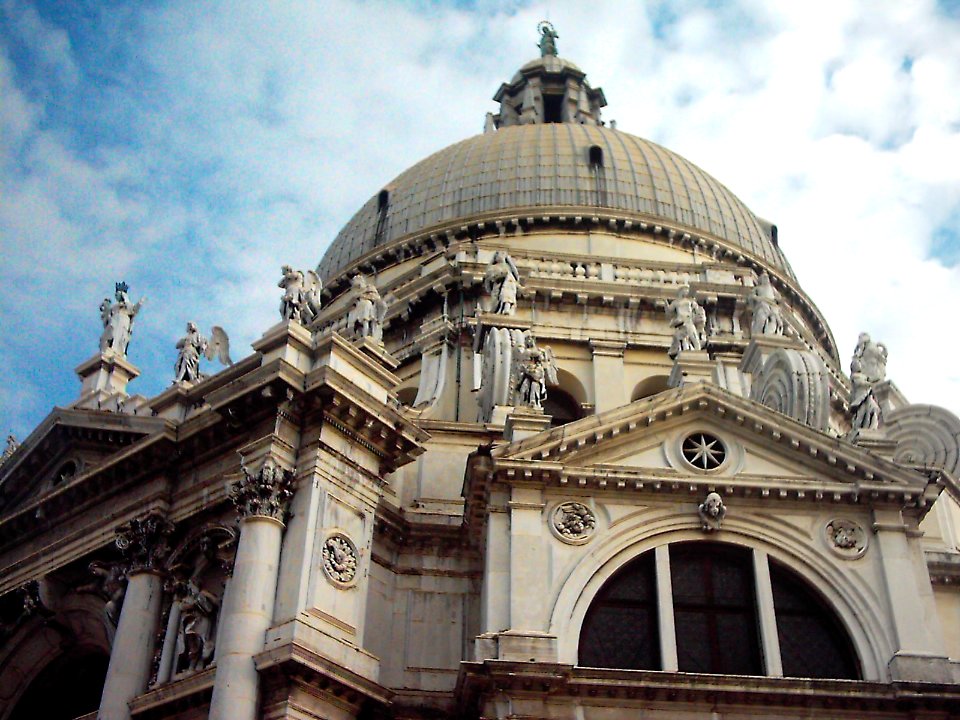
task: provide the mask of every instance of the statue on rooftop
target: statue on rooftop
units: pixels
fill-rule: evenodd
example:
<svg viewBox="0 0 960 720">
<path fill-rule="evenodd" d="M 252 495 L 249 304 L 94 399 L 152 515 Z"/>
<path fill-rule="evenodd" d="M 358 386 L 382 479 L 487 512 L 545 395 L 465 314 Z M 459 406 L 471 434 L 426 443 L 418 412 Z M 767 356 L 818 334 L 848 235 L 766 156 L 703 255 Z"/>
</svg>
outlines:
<svg viewBox="0 0 960 720">
<path fill-rule="evenodd" d="M 197 382 L 204 378 L 199 369 L 200 356 L 204 356 L 209 360 L 218 359 L 221 364 L 229 366 L 233 364 L 229 354 L 229 338 L 223 329 L 219 326 L 213 326 L 209 339 L 200 333 L 197 326 L 194 322 L 188 322 L 186 328 L 186 335 L 177 342 L 176 346 L 179 352 L 175 367 L 175 382 Z"/>
<path fill-rule="evenodd" d="M 552 24 L 548 21 L 541 21 L 538 25 L 538 30 L 541 34 L 541 39 L 538 45 L 542 57 L 551 56 L 557 56 L 558 52 L 557 50 L 556 41 L 559 37 Z"/>
<path fill-rule="evenodd" d="M 784 332 L 784 323 L 780 305 L 780 295 L 772 285 L 767 272 L 761 272 L 758 279 L 758 283 L 751 294 L 747 297 L 747 302 L 753 313 L 751 332 L 753 336 L 766 335 L 775 335 L 782 336 Z"/>
<path fill-rule="evenodd" d="M 674 360 L 681 351 L 701 351 L 706 343 L 706 313 L 696 300 L 690 297 L 690 287 L 685 285 L 679 288 L 676 298 L 669 303 L 666 308 L 666 313 L 669 319 L 669 325 L 674 331 L 671 345 L 667 355 Z"/>
<path fill-rule="evenodd" d="M 280 313 L 283 320 L 293 320 L 307 326 L 319 313 L 321 307 L 320 296 L 322 289 L 322 283 L 317 273 L 311 269 L 305 272 L 293 269 L 290 265 L 284 265 L 281 269 L 283 276 L 278 286 L 284 290 L 280 306 Z"/>
<path fill-rule="evenodd" d="M 100 353 L 111 352 L 121 357 L 125 357 L 133 329 L 134 319 L 147 299 L 142 297 L 136 304 L 130 302 L 128 294 L 129 287 L 126 282 L 115 283 L 115 302 L 111 303 L 109 298 L 105 298 L 100 306 L 101 318 L 104 328 L 100 341 Z"/>
<path fill-rule="evenodd" d="M 358 338 L 370 338 L 379 343 L 382 339 L 383 323 L 387 311 L 387 307 L 375 285 L 369 281 L 362 273 L 352 277 L 351 284 L 355 294 L 354 305 L 347 317 L 347 324 L 350 331 Z"/>
<path fill-rule="evenodd" d="M 875 386 L 885 379 L 886 372 L 887 352 L 885 345 L 873 341 L 867 333 L 861 333 L 852 359 L 850 372 L 851 388 L 849 408 L 852 415 L 851 424 L 851 434 L 859 430 L 871 430 L 879 427 L 882 420 L 881 408 L 875 393 Z"/>
<path fill-rule="evenodd" d="M 5 447 L 0 458 L 0 466 L 15 453 L 19 446 L 19 444 L 13 434 L 8 434 Z"/>
<path fill-rule="evenodd" d="M 484 288 L 491 296 L 493 300 L 492 311 L 497 314 L 511 315 L 515 313 L 518 292 L 521 286 L 519 272 L 512 258 L 507 252 L 497 250 L 494 255 L 492 260 L 485 272 L 483 282 Z"/>
</svg>

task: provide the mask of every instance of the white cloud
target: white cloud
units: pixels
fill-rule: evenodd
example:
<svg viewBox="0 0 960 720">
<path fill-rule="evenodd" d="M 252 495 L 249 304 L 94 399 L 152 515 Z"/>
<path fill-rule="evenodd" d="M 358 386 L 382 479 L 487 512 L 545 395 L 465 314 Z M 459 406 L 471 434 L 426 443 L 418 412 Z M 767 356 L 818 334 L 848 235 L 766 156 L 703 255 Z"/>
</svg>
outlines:
<svg viewBox="0 0 960 720">
<path fill-rule="evenodd" d="M 41 316 L 36 326 L 45 328 L 43 372 L 62 376 L 52 392 L 33 377 L 23 355 L 39 343 L 19 338 L 0 351 L 0 360 L 23 381 L 16 400 L 2 399 L 11 423 L 23 433 L 55 402 L 69 402 L 76 388 L 57 353 L 75 364 L 96 347 L 98 300 L 121 278 L 151 297 L 132 344 L 132 358 L 145 369 L 137 390 L 160 391 L 170 376 L 171 346 L 186 319 L 224 324 L 242 349 L 276 317 L 276 269 L 284 262 L 311 267 L 355 209 L 400 171 L 439 148 L 480 131 L 495 88 L 536 52 L 535 24 L 548 13 L 543 4 L 481 3 L 476 10 L 340 0 L 327 3 L 156 3 L 102 16 L 83 26 L 60 28 L 24 3 L 5 2 L 0 12 L 15 21 L 0 37 L 0 145 L 5 178 L 0 214 L 5 252 L 0 307 L 8 317 Z M 781 241 L 803 285 L 831 323 L 844 361 L 862 328 L 889 345 L 891 376 L 914 401 L 938 402 L 960 412 L 960 379 L 928 359 L 960 354 L 960 342 L 944 331 L 945 310 L 960 305 L 958 271 L 930 258 L 932 232 L 956 211 L 960 188 L 960 35 L 957 21 L 937 16 L 933 2 L 838 2 L 810 5 L 749 0 L 738 3 L 550 3 L 549 16 L 560 32 L 559 48 L 605 89 L 617 127 L 661 142 L 711 172 L 758 213 L 780 224 Z"/>
</svg>

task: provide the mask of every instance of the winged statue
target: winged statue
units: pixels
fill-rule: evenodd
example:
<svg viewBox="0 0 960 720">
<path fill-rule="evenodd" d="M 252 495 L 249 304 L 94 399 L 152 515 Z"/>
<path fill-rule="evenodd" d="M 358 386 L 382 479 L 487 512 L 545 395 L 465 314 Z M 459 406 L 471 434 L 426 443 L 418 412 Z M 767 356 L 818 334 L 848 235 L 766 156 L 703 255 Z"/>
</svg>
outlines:
<svg viewBox="0 0 960 720">
<path fill-rule="evenodd" d="M 483 287 L 491 296 L 493 301 L 492 312 L 505 315 L 514 315 L 516 307 L 518 291 L 522 289 L 519 272 L 515 263 L 508 253 L 501 251 L 496 251 L 484 274 Z"/>
<path fill-rule="evenodd" d="M 175 382 L 197 382 L 203 379 L 204 375 L 199 371 L 199 364 L 201 356 L 211 361 L 217 359 L 221 364 L 228 366 L 234 364 L 229 355 L 229 338 L 221 326 L 213 326 L 209 338 L 203 335 L 194 322 L 188 322 L 186 328 L 186 335 L 177 342 L 176 346 L 179 352 L 175 367 Z"/>
<path fill-rule="evenodd" d="M 314 270 L 303 271 L 294 269 L 288 265 L 284 265 L 281 269 L 283 276 L 277 285 L 285 291 L 281 299 L 280 310 L 281 317 L 285 320 L 293 320 L 307 326 L 319 314 L 321 307 L 320 295 L 323 286 L 319 276 Z"/>
<path fill-rule="evenodd" d="M 523 343 L 515 348 L 513 362 L 517 380 L 514 386 L 516 395 L 516 404 L 530 407 L 539 412 L 543 412 L 543 404 L 547 398 L 547 387 L 559 385 L 558 370 L 555 355 L 550 347 L 539 347 L 533 334 L 528 331 L 524 333 Z"/>
</svg>

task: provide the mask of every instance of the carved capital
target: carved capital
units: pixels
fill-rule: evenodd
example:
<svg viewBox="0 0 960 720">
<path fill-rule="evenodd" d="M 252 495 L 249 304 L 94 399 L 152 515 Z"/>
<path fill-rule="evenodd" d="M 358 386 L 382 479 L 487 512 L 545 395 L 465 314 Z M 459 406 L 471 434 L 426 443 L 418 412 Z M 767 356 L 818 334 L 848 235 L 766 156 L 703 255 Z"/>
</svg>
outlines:
<svg viewBox="0 0 960 720">
<path fill-rule="evenodd" d="M 280 467 L 273 458 L 267 457 L 257 472 L 251 471 L 245 464 L 241 466 L 243 477 L 234 483 L 231 489 L 230 496 L 236 506 L 241 519 L 252 517 L 267 517 L 283 522 L 290 499 L 293 495 L 293 473 Z"/>
<path fill-rule="evenodd" d="M 174 529 L 173 524 L 169 522 L 163 512 L 151 511 L 120 526 L 117 530 L 116 546 L 122 551 L 129 564 L 128 575 L 138 572 L 158 571 L 170 551 L 168 540 Z"/>
</svg>

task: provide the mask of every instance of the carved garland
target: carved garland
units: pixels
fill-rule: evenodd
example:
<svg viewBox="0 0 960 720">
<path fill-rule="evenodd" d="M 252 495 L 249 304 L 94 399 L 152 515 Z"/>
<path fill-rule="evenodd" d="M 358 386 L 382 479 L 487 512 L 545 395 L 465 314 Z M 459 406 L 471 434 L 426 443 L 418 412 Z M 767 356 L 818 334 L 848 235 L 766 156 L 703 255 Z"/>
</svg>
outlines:
<svg viewBox="0 0 960 720">
<path fill-rule="evenodd" d="M 579 502 L 571 501 L 559 504 L 552 512 L 550 526 L 555 535 L 561 540 L 569 544 L 582 544 L 588 542 L 595 532 L 597 523 L 595 514 L 588 506 Z"/>
</svg>

